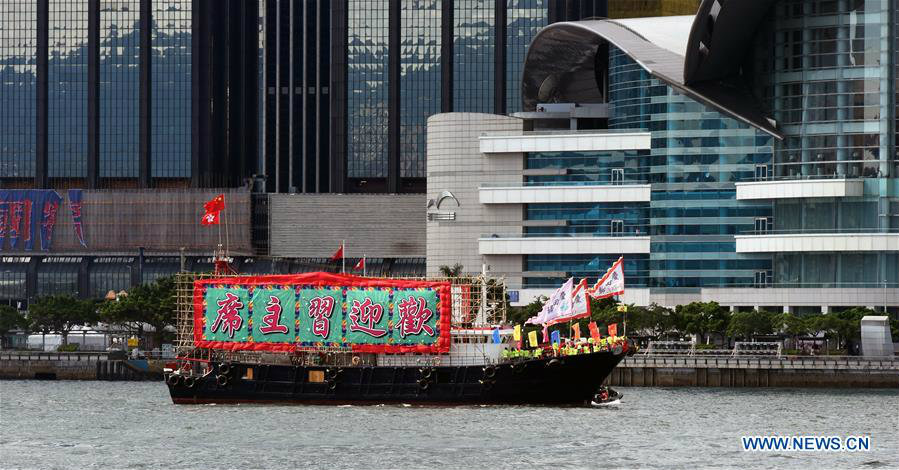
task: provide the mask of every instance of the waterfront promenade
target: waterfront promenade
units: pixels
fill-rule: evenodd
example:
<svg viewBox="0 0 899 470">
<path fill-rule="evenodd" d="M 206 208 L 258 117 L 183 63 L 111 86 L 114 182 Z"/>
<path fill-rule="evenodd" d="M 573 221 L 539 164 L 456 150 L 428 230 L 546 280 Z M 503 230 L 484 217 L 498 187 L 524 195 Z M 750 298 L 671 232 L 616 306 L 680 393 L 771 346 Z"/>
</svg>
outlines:
<svg viewBox="0 0 899 470">
<path fill-rule="evenodd" d="M 899 357 L 870 358 L 855 356 L 754 356 L 708 355 L 696 356 L 656 354 L 627 357 L 614 371 L 608 379 L 608 384 L 614 386 L 701 387 L 799 387 L 842 388 L 899 388 Z M 160 380 L 163 361 L 154 359 L 133 361 L 103 352 L 89 353 L 12 352 L 0 352 L 0 379 L 13 380 L 43 379 L 58 380 Z"/>
<path fill-rule="evenodd" d="M 744 357 L 728 355 L 702 356 L 668 355 L 637 355 L 623 360 L 609 377 L 608 384 L 615 386 L 648 386 L 671 387 L 693 386 L 704 387 L 810 387 L 833 388 L 899 388 L 899 357 L 868 358 L 860 356 L 776 356 Z"/>
</svg>

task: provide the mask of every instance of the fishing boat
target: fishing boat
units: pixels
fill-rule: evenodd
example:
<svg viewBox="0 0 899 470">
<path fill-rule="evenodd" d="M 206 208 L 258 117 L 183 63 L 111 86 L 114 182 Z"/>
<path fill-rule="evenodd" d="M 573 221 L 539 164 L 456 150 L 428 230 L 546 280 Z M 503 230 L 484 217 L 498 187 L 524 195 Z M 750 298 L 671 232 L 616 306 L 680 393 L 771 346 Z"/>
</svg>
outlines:
<svg viewBox="0 0 899 470">
<path fill-rule="evenodd" d="M 505 288 L 498 280 L 481 277 L 467 280 L 415 280 L 365 277 L 327 273 L 311 273 L 294 275 L 202 277 L 179 276 L 178 360 L 166 370 L 166 383 L 174 404 L 232 403 L 351 404 L 426 404 L 451 405 L 502 404 L 590 405 L 603 382 L 624 357 L 635 350 L 625 338 L 605 338 L 599 343 L 571 343 L 571 348 L 548 345 L 522 350 L 513 329 L 505 325 Z"/>
</svg>

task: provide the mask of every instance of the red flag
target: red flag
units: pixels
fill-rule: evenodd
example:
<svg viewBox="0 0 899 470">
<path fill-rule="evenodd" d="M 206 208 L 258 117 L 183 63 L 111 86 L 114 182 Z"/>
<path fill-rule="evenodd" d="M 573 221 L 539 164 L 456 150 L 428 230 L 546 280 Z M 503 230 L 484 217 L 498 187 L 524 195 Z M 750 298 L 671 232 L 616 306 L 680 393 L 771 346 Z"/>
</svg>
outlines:
<svg viewBox="0 0 899 470">
<path fill-rule="evenodd" d="M 356 270 L 363 270 L 365 267 L 365 259 L 364 257 L 360 259 L 354 267 L 353 269 Z"/>
<path fill-rule="evenodd" d="M 617 323 L 613 324 L 608 325 L 608 332 L 609 336 L 617 336 Z"/>
<path fill-rule="evenodd" d="M 575 340 L 579 340 L 581 338 L 581 334 L 580 330 L 579 323 L 574 323 L 572 327 L 574 338 Z"/>
<path fill-rule="evenodd" d="M 205 213 L 201 219 L 201 225 L 218 225 L 220 221 L 219 213 L 224 209 L 224 194 L 220 194 L 204 204 Z"/>
<path fill-rule="evenodd" d="M 207 213 L 220 211 L 224 210 L 225 206 L 224 201 L 224 194 L 220 194 L 215 197 L 204 204 L 204 208 Z"/>
<path fill-rule="evenodd" d="M 591 338 L 593 338 L 594 342 L 598 342 L 601 338 L 600 332 L 598 327 L 595 321 L 593 321 L 588 324 L 588 326 L 590 333 Z"/>
<path fill-rule="evenodd" d="M 344 255 L 343 252 L 343 245 L 340 245 L 340 246 L 336 252 L 334 253 L 330 259 L 332 261 L 338 261 L 342 259 Z"/>
<path fill-rule="evenodd" d="M 214 212 L 209 212 L 205 213 L 201 220 L 201 225 L 218 225 L 220 221 L 220 217 L 219 216 L 220 212 L 218 210 Z"/>
</svg>

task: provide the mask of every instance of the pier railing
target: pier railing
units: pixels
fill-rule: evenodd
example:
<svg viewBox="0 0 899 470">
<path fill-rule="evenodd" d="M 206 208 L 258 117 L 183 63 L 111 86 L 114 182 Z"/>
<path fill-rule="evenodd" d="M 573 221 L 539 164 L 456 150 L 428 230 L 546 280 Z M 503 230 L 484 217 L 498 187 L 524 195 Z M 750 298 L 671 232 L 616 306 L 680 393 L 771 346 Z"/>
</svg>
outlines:
<svg viewBox="0 0 899 470">
<path fill-rule="evenodd" d="M 33 351 L 0 351 L 0 360 L 12 360 L 35 361 L 39 360 L 54 361 L 86 361 L 84 362 L 107 360 L 111 359 L 110 354 L 106 352 L 55 352 Z M 113 359 L 124 359 L 124 357 L 114 357 Z"/>
<path fill-rule="evenodd" d="M 675 368 L 724 368 L 747 369 L 825 369 L 832 370 L 849 369 L 872 370 L 899 370 L 899 357 L 891 356 L 874 357 L 856 356 L 750 356 L 716 355 L 690 356 L 678 354 L 658 354 L 656 355 L 636 355 L 625 359 L 619 366 L 624 367 Z"/>
</svg>

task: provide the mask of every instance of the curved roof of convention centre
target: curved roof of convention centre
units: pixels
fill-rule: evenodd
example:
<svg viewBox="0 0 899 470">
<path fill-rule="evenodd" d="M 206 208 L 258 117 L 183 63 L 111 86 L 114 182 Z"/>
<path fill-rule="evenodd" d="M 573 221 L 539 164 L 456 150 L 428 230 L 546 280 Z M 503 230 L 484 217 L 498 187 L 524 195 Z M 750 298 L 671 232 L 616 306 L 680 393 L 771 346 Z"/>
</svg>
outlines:
<svg viewBox="0 0 899 470">
<path fill-rule="evenodd" d="M 697 27 L 700 18 L 708 18 L 710 10 L 719 0 L 703 1 L 697 16 L 684 16 L 624 19 L 600 19 L 554 23 L 540 30 L 529 47 L 522 76 L 522 100 L 526 111 L 535 110 L 537 103 L 566 102 L 588 103 L 605 101 L 598 83 L 606 74 L 608 59 L 601 44 L 608 43 L 622 51 L 650 74 L 682 93 L 729 116 L 753 126 L 778 138 L 782 138 L 781 134 L 749 91 L 737 80 L 730 80 L 730 71 L 739 70 L 738 59 L 746 54 L 734 54 L 735 47 L 745 47 L 746 39 L 741 35 L 732 47 L 721 47 L 721 53 L 728 56 L 710 60 L 708 55 L 699 56 L 697 43 L 708 37 L 707 22 Z M 715 72 L 726 60 L 734 61 L 730 69 Z M 694 67 L 689 75 L 693 80 L 685 80 L 687 63 Z M 760 20 L 766 9 L 755 19 Z M 759 0 L 767 4 L 768 0 Z"/>
</svg>

